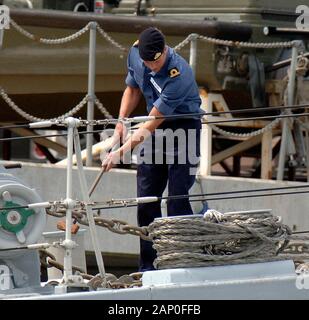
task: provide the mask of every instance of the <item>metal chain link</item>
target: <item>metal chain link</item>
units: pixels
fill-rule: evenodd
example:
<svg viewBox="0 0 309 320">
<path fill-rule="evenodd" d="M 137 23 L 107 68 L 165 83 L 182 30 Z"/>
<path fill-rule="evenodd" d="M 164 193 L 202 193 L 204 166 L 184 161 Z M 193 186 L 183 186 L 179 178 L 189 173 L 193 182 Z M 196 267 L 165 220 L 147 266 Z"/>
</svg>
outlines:
<svg viewBox="0 0 309 320">
<path fill-rule="evenodd" d="M 114 274 L 110 273 L 106 273 L 107 288 L 116 289 L 128 288 L 139 287 L 143 285 L 141 280 L 143 273 L 141 272 L 136 272 L 128 275 L 126 274 L 118 278 Z M 88 285 L 94 290 L 96 290 L 103 287 L 104 283 L 103 279 L 98 275 L 94 276 L 87 273 L 82 269 L 76 266 L 72 266 L 72 270 L 75 274 L 81 276 L 84 280 L 89 280 Z M 62 272 L 64 271 L 64 265 L 56 260 L 55 256 L 46 250 L 39 250 L 40 256 L 40 260 L 41 266 L 47 269 L 53 267 L 57 269 Z M 56 285 L 58 284 L 57 280 L 52 280 L 47 282 L 47 284 L 52 285 Z"/>
<path fill-rule="evenodd" d="M 37 39 L 37 37 L 24 29 L 20 26 L 11 18 L 10 19 L 10 23 L 14 29 L 26 37 L 32 40 L 36 41 Z"/>
<path fill-rule="evenodd" d="M 185 46 L 191 41 L 193 37 L 200 40 L 219 45 L 238 47 L 249 48 L 262 48 L 266 49 L 271 48 L 290 48 L 294 46 L 293 41 L 279 42 L 262 43 L 244 42 L 240 41 L 224 40 L 205 36 L 194 34 L 189 34 L 184 40 L 174 47 L 174 51 L 181 50 Z M 63 38 L 55 39 L 49 39 L 41 38 L 29 32 L 16 23 L 12 18 L 10 22 L 13 27 L 19 32 L 23 35 L 30 39 L 46 44 L 61 44 L 66 43 L 72 41 L 76 39 L 89 30 L 91 22 L 88 23 L 85 27 L 73 34 L 69 36 Z M 97 29 L 100 35 L 115 47 L 119 49 L 125 53 L 129 50 L 116 41 L 97 24 Z"/>
<path fill-rule="evenodd" d="M 235 137 L 253 137 L 264 133 L 271 130 L 276 126 L 279 124 L 282 119 L 281 118 L 277 118 L 270 123 L 268 124 L 264 127 L 258 130 L 252 132 L 246 133 L 238 133 L 227 131 L 218 127 L 218 126 L 213 124 L 209 124 L 214 131 L 224 136 Z"/>
<path fill-rule="evenodd" d="M 50 119 L 45 119 L 36 117 L 26 112 L 16 105 L 7 94 L 1 86 L 0 88 L 0 94 L 1 96 L 8 105 L 18 114 L 27 120 L 31 122 L 46 121 L 46 120 L 51 121 L 61 120 L 67 117 L 73 116 L 75 114 L 86 104 L 88 100 L 88 96 L 85 96 L 76 106 L 66 113 L 58 117 Z"/>
<path fill-rule="evenodd" d="M 41 43 L 50 45 L 55 44 L 62 44 L 70 42 L 75 40 L 81 36 L 89 30 L 89 25 L 88 23 L 85 27 L 73 34 L 69 35 L 69 36 L 57 39 L 50 39 L 40 38 L 39 41 Z"/>
<path fill-rule="evenodd" d="M 119 49 L 124 52 L 126 52 L 129 50 L 117 42 L 110 36 L 97 24 L 97 29 L 100 35 L 111 44 L 115 47 Z"/>
<path fill-rule="evenodd" d="M 95 98 L 94 102 L 97 107 L 101 112 L 107 119 L 112 119 L 113 117 L 109 112 L 104 106 L 102 102 L 96 97 Z"/>
<path fill-rule="evenodd" d="M 26 37 L 32 40 L 37 41 L 41 43 L 50 45 L 55 44 L 62 44 L 70 42 L 78 38 L 82 35 L 89 30 L 89 23 L 83 28 L 75 33 L 66 37 L 57 39 L 51 39 L 41 38 L 29 32 L 16 23 L 13 19 L 10 19 L 10 22 L 14 29 Z"/>
<path fill-rule="evenodd" d="M 290 48 L 294 46 L 295 45 L 292 41 L 282 42 L 275 42 L 263 43 L 245 42 L 237 41 L 225 40 L 209 37 L 199 35 L 198 34 L 197 39 L 211 43 L 219 45 L 230 46 L 234 47 L 253 48 L 262 48 L 266 49 L 277 48 Z"/>
<path fill-rule="evenodd" d="M 189 44 L 192 38 L 192 34 L 191 34 L 188 36 L 181 42 L 173 48 L 175 51 L 179 51 L 180 50 L 188 44 Z"/>
<path fill-rule="evenodd" d="M 123 235 L 126 234 L 130 234 L 135 236 L 139 236 L 141 238 L 145 240 L 151 241 L 151 239 L 148 235 L 148 231 L 147 227 L 140 227 L 131 225 L 124 221 L 116 219 L 109 219 L 100 217 L 97 215 L 94 219 L 96 225 L 102 227 L 106 228 L 111 232 Z M 72 217 L 79 223 L 82 225 L 89 226 L 88 220 L 85 211 L 81 210 L 74 210 L 72 213 Z M 66 216 L 65 210 L 56 210 L 46 209 L 47 214 L 58 218 Z"/>
</svg>

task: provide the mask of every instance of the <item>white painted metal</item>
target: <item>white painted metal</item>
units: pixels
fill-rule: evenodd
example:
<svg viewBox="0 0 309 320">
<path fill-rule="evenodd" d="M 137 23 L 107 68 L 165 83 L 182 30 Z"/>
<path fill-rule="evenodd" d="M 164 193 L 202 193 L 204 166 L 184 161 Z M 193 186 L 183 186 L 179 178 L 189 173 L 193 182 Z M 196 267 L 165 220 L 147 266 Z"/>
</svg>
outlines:
<svg viewBox="0 0 309 320">
<path fill-rule="evenodd" d="M 298 278 L 294 271 L 293 265 L 293 261 L 275 262 L 245 265 L 183 269 L 177 269 L 161 271 L 151 271 L 144 273 L 143 280 L 143 286 L 139 288 L 135 288 L 116 290 L 107 290 L 88 292 L 42 295 L 7 295 L 3 298 L 8 299 L 31 300 L 108 300 L 114 301 L 123 300 L 182 300 L 186 301 L 195 300 L 259 300 L 276 299 L 291 300 L 300 299 L 309 300 L 309 290 L 303 289 L 298 289 L 296 285 Z"/>
<path fill-rule="evenodd" d="M 190 268 L 168 269 L 164 270 L 148 271 L 144 273 L 142 278 L 143 286 L 152 286 L 176 284 L 181 285 L 187 283 L 204 283 L 218 281 L 216 282 L 256 279 L 275 277 L 291 276 L 295 276 L 295 269 L 293 261 L 280 261 L 260 263 L 251 264 L 231 265 L 208 267 Z"/>
<path fill-rule="evenodd" d="M 96 228 L 93 214 L 92 207 L 88 205 L 85 206 L 89 225 L 91 239 L 95 254 L 99 272 L 101 276 L 104 281 L 104 285 L 106 285 L 106 280 L 105 269 L 102 255 L 100 249 L 97 232 Z M 75 127 L 74 135 L 75 133 L 74 145 L 75 147 L 79 178 L 81 191 L 83 200 L 86 204 L 90 203 L 90 198 L 88 192 L 89 188 L 88 188 L 81 157 L 81 150 L 79 136 L 77 129 Z"/>
<path fill-rule="evenodd" d="M 0 248 L 2 249 L 20 246 L 21 243 L 25 245 L 36 243 L 40 237 L 46 226 L 46 217 L 45 210 L 41 208 L 34 209 L 35 213 L 34 215 L 29 217 L 26 225 L 20 234 L 16 235 L 14 233 L 3 231 L 5 230 L 0 229 Z M 26 205 L 29 203 L 37 203 L 42 201 L 36 191 L 27 187 L 13 177 L 9 174 L 0 174 L 0 195 L 6 194 L 5 198 L 8 199 L 8 194 L 12 201 L 21 205 Z M 18 251 L 11 251 L 9 252 L 1 252 L 0 257 L 11 257 L 22 254 Z"/>
<path fill-rule="evenodd" d="M 67 119 L 68 128 L 67 151 L 67 157 L 68 161 L 67 168 L 66 194 L 66 204 L 67 202 L 66 216 L 65 242 L 66 246 L 65 245 L 64 268 L 64 280 L 65 284 L 69 283 L 70 276 L 72 276 L 72 247 L 69 245 L 71 241 L 72 213 L 72 207 L 69 205 L 72 200 L 73 195 L 72 192 L 72 167 L 73 150 L 74 132 L 74 128 L 76 125 L 75 120 L 72 118 Z"/>
<path fill-rule="evenodd" d="M 280 148 L 279 159 L 277 175 L 277 180 L 283 180 L 285 163 L 287 151 L 288 135 L 288 131 L 290 130 L 289 125 L 289 119 L 285 117 L 282 121 L 282 128 L 281 143 Z M 293 46 L 292 49 L 291 63 L 290 67 L 289 80 L 287 90 L 287 105 L 293 105 L 294 99 L 296 69 L 298 53 L 298 46 Z"/>
<path fill-rule="evenodd" d="M 191 35 L 190 48 L 190 52 L 189 63 L 192 69 L 194 75 L 196 74 L 197 56 L 197 34 L 193 34 Z"/>
<path fill-rule="evenodd" d="M 86 262 L 84 242 L 85 233 L 88 232 L 84 229 L 79 229 L 77 233 L 72 235 L 72 240 L 76 242 L 77 246 L 72 252 L 72 263 L 73 265 L 82 269 L 87 273 Z M 44 232 L 43 235 L 44 241 L 46 241 L 51 245 L 48 249 L 49 252 L 54 255 L 57 261 L 62 262 L 64 259 L 64 250 L 61 248 L 56 246 L 52 246 L 53 243 L 63 241 L 65 237 L 65 231 L 55 231 L 53 232 Z M 48 274 L 48 279 L 62 279 L 62 272 L 55 268 L 48 268 L 47 272 Z"/>
</svg>

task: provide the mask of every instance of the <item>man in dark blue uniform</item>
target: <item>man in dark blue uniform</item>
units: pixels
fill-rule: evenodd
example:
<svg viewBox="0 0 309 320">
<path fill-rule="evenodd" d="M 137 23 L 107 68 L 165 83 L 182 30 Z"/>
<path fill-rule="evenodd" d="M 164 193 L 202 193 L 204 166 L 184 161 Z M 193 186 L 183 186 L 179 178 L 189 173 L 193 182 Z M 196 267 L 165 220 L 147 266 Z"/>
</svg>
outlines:
<svg viewBox="0 0 309 320">
<path fill-rule="evenodd" d="M 199 116 L 190 118 L 172 117 L 164 119 L 157 119 L 145 122 L 117 151 L 109 153 L 103 162 L 107 172 L 125 154 L 145 140 L 145 132 L 149 132 L 148 140 L 153 147 L 150 152 L 151 163 L 139 163 L 137 171 L 137 197 L 154 196 L 162 196 L 168 182 L 168 195 L 172 197 L 167 202 L 167 212 L 169 216 L 193 214 L 188 198 L 176 199 L 171 196 L 187 195 L 195 180 L 194 170 L 197 166 L 197 162 L 190 161 L 190 157 L 194 151 L 199 158 L 201 120 Z M 137 106 L 142 94 L 146 100 L 148 115 L 153 116 L 164 116 L 201 113 L 199 91 L 192 70 L 186 61 L 171 48 L 165 45 L 165 37 L 158 29 L 151 27 L 141 33 L 138 40 L 131 49 L 128 56 L 128 72 L 126 80 L 126 88 L 122 98 L 119 115 L 120 118 L 128 117 Z M 140 226 L 147 226 L 156 218 L 161 216 L 161 203 L 138 204 L 138 222 Z M 151 242 L 140 240 L 140 271 L 153 270 L 153 264 L 156 254 Z M 164 142 L 162 149 L 158 150 L 155 143 L 157 132 L 166 130 L 174 132 L 181 130 L 185 133 L 186 138 L 185 143 L 176 138 L 172 146 L 167 143 L 167 134 L 163 135 Z M 115 136 L 123 138 L 125 129 L 122 123 L 118 123 L 115 130 Z M 159 164 L 154 161 L 158 152 L 163 153 L 163 161 Z M 193 147 L 188 138 L 189 133 L 194 134 Z M 140 153 L 145 158 L 148 149 L 144 148 Z M 186 160 L 179 163 L 180 156 Z"/>
</svg>

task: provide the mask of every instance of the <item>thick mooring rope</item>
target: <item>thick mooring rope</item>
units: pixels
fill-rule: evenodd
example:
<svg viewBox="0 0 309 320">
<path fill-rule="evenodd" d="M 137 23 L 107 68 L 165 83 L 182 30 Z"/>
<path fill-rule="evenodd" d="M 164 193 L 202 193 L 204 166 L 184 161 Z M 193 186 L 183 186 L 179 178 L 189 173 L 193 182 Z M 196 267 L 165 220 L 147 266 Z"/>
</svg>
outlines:
<svg viewBox="0 0 309 320">
<path fill-rule="evenodd" d="M 153 265 L 158 269 L 210 266 L 218 265 L 248 263 L 261 262 L 288 259 L 292 258 L 290 254 L 278 254 L 285 250 L 288 245 L 292 233 L 288 226 L 281 223 L 281 217 L 273 216 L 270 212 L 244 214 L 240 213 L 222 214 L 214 210 L 208 210 L 204 216 L 191 216 L 166 218 L 158 219 L 149 225 L 148 229 L 150 237 L 153 239 L 153 246 L 157 252 L 157 258 Z M 309 253 L 300 253 L 304 259 L 309 258 Z"/>
</svg>

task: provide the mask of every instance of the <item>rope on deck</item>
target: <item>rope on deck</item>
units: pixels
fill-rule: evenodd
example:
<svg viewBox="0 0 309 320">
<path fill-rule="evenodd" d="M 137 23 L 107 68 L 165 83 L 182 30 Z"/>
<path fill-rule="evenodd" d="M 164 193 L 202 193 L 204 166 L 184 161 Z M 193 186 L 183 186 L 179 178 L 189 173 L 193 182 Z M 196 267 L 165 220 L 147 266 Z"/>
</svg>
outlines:
<svg viewBox="0 0 309 320">
<path fill-rule="evenodd" d="M 178 217 L 158 219 L 151 223 L 148 228 L 149 234 L 153 241 L 153 246 L 157 253 L 157 258 L 153 265 L 158 269 L 211 266 L 218 265 L 249 263 L 291 259 L 298 261 L 303 261 L 309 259 L 309 246 L 302 240 L 294 243 L 295 248 L 288 243 L 294 236 L 288 226 L 283 224 L 280 217 L 274 216 L 269 212 L 244 214 L 239 213 L 231 214 L 222 214 L 214 210 L 208 210 L 204 216 L 182 217 Z M 300 245 L 302 246 L 302 253 L 294 249 Z"/>
</svg>

